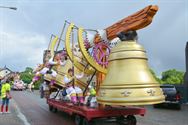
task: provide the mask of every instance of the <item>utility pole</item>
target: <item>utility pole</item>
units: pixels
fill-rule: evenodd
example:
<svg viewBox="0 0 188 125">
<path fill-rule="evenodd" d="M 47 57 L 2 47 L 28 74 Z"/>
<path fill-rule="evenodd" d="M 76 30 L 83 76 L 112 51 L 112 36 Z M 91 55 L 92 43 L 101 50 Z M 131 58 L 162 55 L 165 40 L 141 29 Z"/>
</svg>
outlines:
<svg viewBox="0 0 188 125">
<path fill-rule="evenodd" d="M 184 97 L 186 102 L 188 102 L 188 42 L 187 40 L 185 51 L 185 61 L 186 71 L 184 75 L 184 87 L 185 91 L 184 96 L 186 97 Z"/>
</svg>

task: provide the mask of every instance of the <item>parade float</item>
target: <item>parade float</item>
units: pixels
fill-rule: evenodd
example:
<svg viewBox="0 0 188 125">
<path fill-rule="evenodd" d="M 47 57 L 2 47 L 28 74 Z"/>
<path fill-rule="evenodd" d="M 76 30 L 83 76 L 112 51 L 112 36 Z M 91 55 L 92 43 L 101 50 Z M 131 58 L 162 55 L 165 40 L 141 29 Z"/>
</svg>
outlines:
<svg viewBox="0 0 188 125">
<path fill-rule="evenodd" d="M 43 76 L 45 80 L 45 85 L 48 85 L 50 94 L 47 97 L 47 101 L 50 111 L 55 111 L 60 110 L 75 116 L 75 121 L 76 125 L 87 125 L 92 124 L 95 119 L 100 118 L 115 118 L 118 123 L 121 124 L 136 125 L 136 117 L 133 115 L 140 115 L 144 116 L 145 112 L 145 108 L 138 106 L 143 105 L 147 105 L 160 103 L 164 101 L 164 96 L 160 88 L 158 83 L 152 75 L 149 68 L 145 49 L 138 43 L 136 31 L 145 27 L 150 24 L 159 7 L 150 5 L 134 14 L 127 17 L 108 27 L 103 30 L 85 29 L 67 21 L 66 20 L 60 37 L 53 35 L 47 50 L 44 52 L 43 64 L 39 65 L 35 72 L 36 74 L 31 84 L 33 84 Z M 80 103 L 82 102 L 72 103 L 76 100 L 69 93 L 69 100 L 64 100 L 64 96 L 66 96 L 67 91 L 63 91 L 71 86 L 72 89 L 81 88 L 83 97 L 93 94 L 89 93 L 91 88 L 97 92 L 93 96 L 96 100 L 94 106 Z M 68 87 L 65 78 L 70 71 L 72 80 L 70 85 Z M 82 74 L 82 77 L 78 78 L 76 74 Z M 76 93 L 76 97 L 81 94 Z"/>
</svg>

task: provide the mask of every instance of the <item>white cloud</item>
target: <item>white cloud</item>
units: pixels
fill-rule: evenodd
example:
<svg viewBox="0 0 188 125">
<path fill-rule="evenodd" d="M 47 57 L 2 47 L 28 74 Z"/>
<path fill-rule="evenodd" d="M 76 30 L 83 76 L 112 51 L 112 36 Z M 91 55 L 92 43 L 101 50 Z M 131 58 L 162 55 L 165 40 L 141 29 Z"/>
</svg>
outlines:
<svg viewBox="0 0 188 125">
<path fill-rule="evenodd" d="M 43 35 L 32 33 L 33 34 L 23 33 L 17 34 L 9 32 L 5 32 L 1 31 L 0 34 L 0 58 L 1 66 L 6 65 L 11 68 L 13 68 L 17 70 L 25 70 L 23 69 L 27 66 L 32 66 L 32 67 L 36 64 L 42 62 L 43 50 L 45 50 L 46 49 L 48 45 L 48 41 Z"/>
</svg>

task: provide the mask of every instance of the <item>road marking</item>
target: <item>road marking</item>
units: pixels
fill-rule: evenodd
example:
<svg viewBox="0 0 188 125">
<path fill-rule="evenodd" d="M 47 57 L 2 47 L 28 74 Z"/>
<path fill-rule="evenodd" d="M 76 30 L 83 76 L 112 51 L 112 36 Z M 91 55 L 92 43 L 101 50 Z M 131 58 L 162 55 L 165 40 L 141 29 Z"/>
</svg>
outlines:
<svg viewBox="0 0 188 125">
<path fill-rule="evenodd" d="M 20 109 L 17 105 L 15 101 L 12 99 L 12 101 L 15 107 L 15 112 L 16 110 L 17 115 L 20 119 L 21 120 L 23 121 L 24 125 L 31 125 L 27 120 L 27 119 L 24 114 L 20 111 Z"/>
</svg>

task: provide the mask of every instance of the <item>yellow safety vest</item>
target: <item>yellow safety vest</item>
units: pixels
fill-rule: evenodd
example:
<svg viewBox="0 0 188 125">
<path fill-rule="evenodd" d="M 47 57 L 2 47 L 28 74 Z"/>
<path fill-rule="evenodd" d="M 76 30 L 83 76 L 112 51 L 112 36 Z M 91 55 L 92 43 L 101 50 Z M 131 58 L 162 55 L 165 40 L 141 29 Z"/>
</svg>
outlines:
<svg viewBox="0 0 188 125">
<path fill-rule="evenodd" d="M 96 92 L 94 88 L 91 88 L 90 90 L 90 94 L 93 96 L 97 95 L 96 94 Z"/>
<path fill-rule="evenodd" d="M 3 85 L 2 83 L 1 94 L 1 98 L 5 98 L 6 96 L 6 92 L 9 91 L 10 91 L 10 84 L 8 83 L 4 83 Z"/>
</svg>

